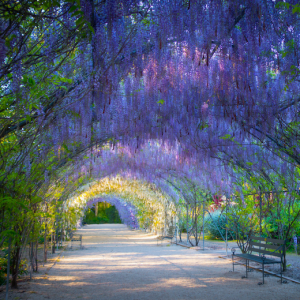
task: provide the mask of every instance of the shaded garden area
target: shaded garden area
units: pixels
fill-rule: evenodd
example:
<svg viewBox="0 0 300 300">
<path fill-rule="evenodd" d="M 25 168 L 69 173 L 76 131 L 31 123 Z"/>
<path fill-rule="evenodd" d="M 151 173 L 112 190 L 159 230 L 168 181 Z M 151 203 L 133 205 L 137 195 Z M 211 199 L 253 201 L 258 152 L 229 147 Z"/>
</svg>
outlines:
<svg viewBox="0 0 300 300">
<path fill-rule="evenodd" d="M 115 206 L 108 204 L 110 203 L 103 202 L 105 203 L 96 203 L 94 207 L 94 208 L 89 209 L 86 211 L 82 221 L 82 224 L 95 224 L 114 223 L 121 223 L 121 219 L 120 218 L 117 210 Z"/>
<path fill-rule="evenodd" d="M 243 254 L 249 250 L 249 236 L 281 240 L 284 244 L 282 267 L 286 273 L 291 264 L 286 260 L 286 253 L 299 253 L 300 227 L 300 134 L 299 130 L 300 50 L 300 6 L 297 0 L 282 1 L 274 0 L 140 0 L 33 0 L 17 1 L 3 0 L 0 4 L 0 283 L 17 289 L 19 279 L 38 271 L 40 262 L 46 264 L 49 254 L 66 245 L 75 230 L 84 224 L 99 223 L 122 223 L 132 229 L 163 236 L 173 228 L 180 243 L 195 247 L 203 246 L 206 238 L 223 241 L 229 253 L 228 241 L 235 241 Z"/>
</svg>

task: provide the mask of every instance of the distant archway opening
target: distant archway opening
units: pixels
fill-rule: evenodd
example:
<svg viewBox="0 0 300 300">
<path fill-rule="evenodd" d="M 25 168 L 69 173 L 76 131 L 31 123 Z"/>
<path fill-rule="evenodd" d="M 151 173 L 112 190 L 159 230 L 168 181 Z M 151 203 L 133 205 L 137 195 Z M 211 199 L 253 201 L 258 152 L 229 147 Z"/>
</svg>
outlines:
<svg viewBox="0 0 300 300">
<path fill-rule="evenodd" d="M 110 203 L 104 201 L 102 202 L 97 202 L 92 206 L 87 208 L 84 215 L 82 223 L 85 224 L 104 224 L 111 223 L 109 224 L 118 223 L 122 223 L 119 213 L 116 207 Z"/>
<path fill-rule="evenodd" d="M 86 205 L 84 217 L 82 219 L 82 225 L 89 224 L 97 224 L 118 223 L 122 223 L 134 229 L 138 229 L 138 222 L 136 218 L 136 214 L 134 206 L 131 205 L 117 198 L 95 198 L 95 199 L 88 201 Z"/>
</svg>

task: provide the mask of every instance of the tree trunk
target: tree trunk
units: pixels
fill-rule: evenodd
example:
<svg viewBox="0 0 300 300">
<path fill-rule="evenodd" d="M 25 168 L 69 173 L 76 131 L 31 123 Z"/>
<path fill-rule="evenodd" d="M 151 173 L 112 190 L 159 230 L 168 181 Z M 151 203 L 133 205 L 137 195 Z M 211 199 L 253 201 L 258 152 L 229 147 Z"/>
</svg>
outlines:
<svg viewBox="0 0 300 300">
<path fill-rule="evenodd" d="M 8 296 L 9 284 L 10 270 L 10 266 L 11 250 L 11 238 L 9 238 L 8 254 L 7 267 L 7 271 L 6 286 L 6 300 L 8 300 Z"/>
<path fill-rule="evenodd" d="M 62 223 L 61 236 L 61 248 L 63 245 L 63 239 L 64 231 L 64 227 Z"/>
<path fill-rule="evenodd" d="M 51 234 L 51 246 L 52 254 L 56 253 L 55 252 L 55 235 L 53 231 Z"/>
<path fill-rule="evenodd" d="M 34 272 L 35 270 L 35 259 L 34 250 L 34 246 L 33 242 L 30 242 L 29 250 L 29 254 L 31 266 L 31 271 Z"/>
<path fill-rule="evenodd" d="M 286 271 L 287 267 L 286 257 L 286 253 L 284 253 L 283 260 L 283 271 Z"/>
<path fill-rule="evenodd" d="M 12 280 L 11 284 L 11 288 L 15 289 L 19 288 L 17 286 L 17 281 L 19 270 L 20 251 L 20 246 L 15 246 L 15 248 L 12 254 L 11 266 Z"/>
<path fill-rule="evenodd" d="M 35 272 L 38 272 L 38 239 L 36 242 L 35 257 Z"/>
<path fill-rule="evenodd" d="M 45 224 L 44 239 L 44 263 L 48 262 L 47 261 L 47 227 L 46 227 L 47 225 Z"/>
</svg>

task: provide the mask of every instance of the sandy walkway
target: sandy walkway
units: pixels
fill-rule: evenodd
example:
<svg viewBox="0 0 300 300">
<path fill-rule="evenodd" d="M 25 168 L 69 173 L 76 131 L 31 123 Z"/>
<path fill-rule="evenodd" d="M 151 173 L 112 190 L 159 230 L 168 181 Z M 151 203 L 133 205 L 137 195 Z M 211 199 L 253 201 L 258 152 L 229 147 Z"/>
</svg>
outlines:
<svg viewBox="0 0 300 300">
<path fill-rule="evenodd" d="M 197 251 L 173 245 L 156 246 L 156 241 L 152 235 L 128 230 L 125 226 L 117 224 L 109 225 L 88 225 L 79 230 L 83 237 L 84 249 L 75 248 L 66 250 L 60 259 L 45 276 L 37 276 L 30 284 L 24 283 L 21 287 L 22 293 L 11 295 L 11 299 L 116 299 L 124 300 L 129 299 L 141 300 L 146 299 L 223 299 L 253 299 L 257 300 L 262 299 L 300 299 L 300 286 L 292 283 L 281 285 L 276 277 L 267 277 L 265 286 L 256 285 L 261 279 L 261 272 L 251 272 L 248 279 L 240 279 L 244 272 L 244 267 L 236 266 L 237 272 L 231 272 L 232 266 L 230 261 L 218 258 L 218 253 L 212 253 Z"/>
</svg>

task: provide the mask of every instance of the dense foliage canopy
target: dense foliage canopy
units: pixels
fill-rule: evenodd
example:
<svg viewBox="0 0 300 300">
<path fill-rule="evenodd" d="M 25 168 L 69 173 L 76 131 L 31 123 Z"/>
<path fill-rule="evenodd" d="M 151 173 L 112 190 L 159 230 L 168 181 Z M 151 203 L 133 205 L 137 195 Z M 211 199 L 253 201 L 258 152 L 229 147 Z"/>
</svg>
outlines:
<svg viewBox="0 0 300 300">
<path fill-rule="evenodd" d="M 117 207 L 124 223 L 137 227 L 165 228 L 181 215 L 184 209 L 192 211 L 192 231 L 197 234 L 199 209 L 207 207 L 212 203 L 221 210 L 226 206 L 228 225 L 242 238 L 249 230 L 287 238 L 299 231 L 298 224 L 300 213 L 299 195 L 300 157 L 299 129 L 300 7 L 297 0 L 285 2 L 274 0 L 57 0 L 27 0 L 17 1 L 3 0 L 0 4 L 0 223 L 0 246 L 12 245 L 12 274 L 15 287 L 22 249 L 44 232 L 45 236 L 58 229 L 75 226 L 85 206 L 98 201 L 109 201 Z M 220 195 L 226 195 L 226 202 L 218 201 Z"/>
</svg>

